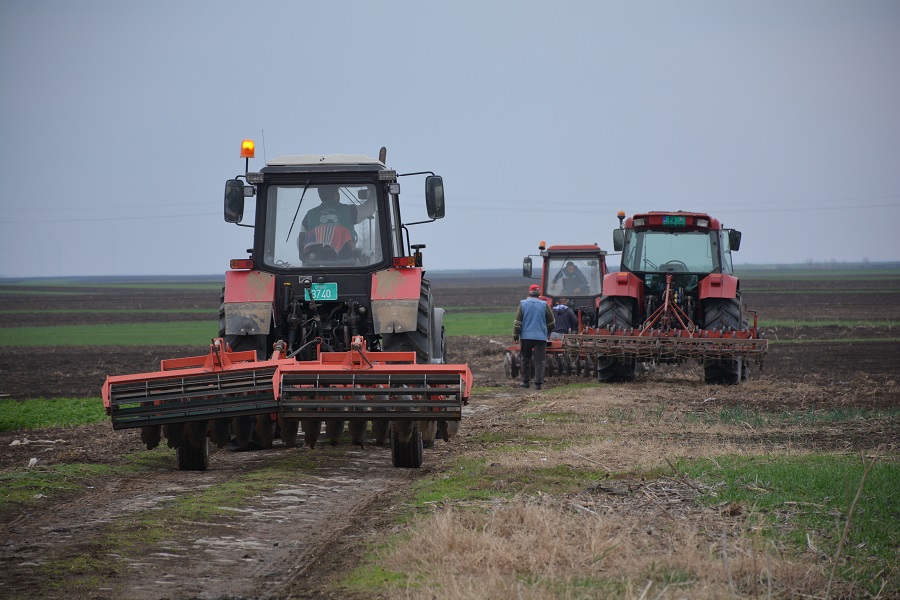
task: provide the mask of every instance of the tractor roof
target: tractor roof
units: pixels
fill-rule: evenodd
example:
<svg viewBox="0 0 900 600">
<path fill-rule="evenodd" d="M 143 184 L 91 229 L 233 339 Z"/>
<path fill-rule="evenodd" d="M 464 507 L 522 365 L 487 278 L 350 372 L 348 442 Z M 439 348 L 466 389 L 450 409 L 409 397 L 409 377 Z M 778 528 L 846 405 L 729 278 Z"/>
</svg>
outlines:
<svg viewBox="0 0 900 600">
<path fill-rule="evenodd" d="M 386 166 L 380 160 L 361 154 L 306 154 L 302 155 L 284 155 L 268 161 L 262 171 L 267 172 L 284 172 L 341 171 L 378 171 L 385 170 Z"/>
<path fill-rule="evenodd" d="M 584 253 L 595 254 L 599 253 L 606 254 L 606 252 L 601 250 L 597 244 L 581 245 L 553 245 L 546 248 L 545 253 L 549 254 L 564 253 Z"/>
<path fill-rule="evenodd" d="M 662 228 L 669 229 L 685 228 L 692 229 L 710 229 L 717 230 L 722 228 L 719 221 L 705 213 L 680 211 L 650 211 L 643 213 L 639 213 L 625 220 L 625 228 L 652 229 Z"/>
<path fill-rule="evenodd" d="M 378 160 L 369 156 L 360 154 L 330 154 L 326 155 L 316 154 L 305 154 L 301 155 L 286 155 L 267 161 L 267 166 L 318 165 L 373 165 L 383 169 L 386 166 Z"/>
</svg>

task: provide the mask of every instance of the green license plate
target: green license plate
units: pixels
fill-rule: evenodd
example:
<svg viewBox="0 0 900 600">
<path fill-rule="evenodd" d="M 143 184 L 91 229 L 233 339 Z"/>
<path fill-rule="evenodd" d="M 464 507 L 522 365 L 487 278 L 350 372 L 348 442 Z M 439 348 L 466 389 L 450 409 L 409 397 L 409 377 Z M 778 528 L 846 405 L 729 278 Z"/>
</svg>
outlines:
<svg viewBox="0 0 900 600">
<path fill-rule="evenodd" d="M 313 283 L 310 290 L 305 290 L 305 300 L 309 301 L 311 298 L 316 301 L 336 301 L 338 298 L 338 288 L 337 283 Z"/>
<path fill-rule="evenodd" d="M 673 216 L 669 215 L 667 216 L 663 216 L 663 226 L 685 226 L 686 222 L 685 216 Z"/>
</svg>

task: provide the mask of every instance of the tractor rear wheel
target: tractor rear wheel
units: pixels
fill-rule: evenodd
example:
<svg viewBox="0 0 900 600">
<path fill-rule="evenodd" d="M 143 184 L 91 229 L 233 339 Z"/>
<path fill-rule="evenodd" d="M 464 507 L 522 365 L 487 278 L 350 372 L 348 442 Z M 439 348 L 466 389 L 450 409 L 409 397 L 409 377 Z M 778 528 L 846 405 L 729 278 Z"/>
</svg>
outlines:
<svg viewBox="0 0 900 600">
<path fill-rule="evenodd" d="M 209 439 L 206 434 L 207 430 L 207 421 L 187 422 L 184 427 L 184 433 L 176 450 L 177 461 L 179 470 L 200 471 L 206 471 L 209 465 Z"/>
<path fill-rule="evenodd" d="M 430 281 L 422 279 L 419 299 L 416 330 L 412 331 L 382 335 L 382 350 L 389 352 L 415 352 L 417 364 L 430 364 L 432 359 L 445 361 L 445 342 L 443 334 L 443 325 L 436 323 Z M 409 441 L 404 443 L 400 443 L 395 426 L 391 427 L 392 462 L 395 467 L 404 468 L 419 468 L 423 460 L 423 428 L 430 433 L 429 447 L 433 446 L 437 426 L 425 423 L 423 418 L 422 428 L 417 423 L 413 423 L 413 433 Z M 440 350 L 435 349 L 436 341 Z M 440 357 L 434 356 L 440 352 Z"/>
<path fill-rule="evenodd" d="M 382 349 L 389 352 L 398 351 L 414 351 L 416 355 L 416 361 L 420 364 L 429 364 L 432 358 L 433 350 L 433 334 L 432 330 L 433 318 L 433 301 L 429 281 L 423 279 L 421 285 L 420 299 L 419 299 L 416 330 L 407 332 L 387 334 L 382 334 Z"/>
<path fill-rule="evenodd" d="M 237 416 L 232 419 L 232 432 L 234 436 L 234 446 L 240 450 L 249 449 L 254 441 L 264 448 L 271 448 L 272 436 L 269 432 L 274 427 L 268 414 L 256 416 Z M 235 352 L 252 350 L 256 352 L 257 360 L 266 360 L 266 335 L 233 335 L 231 336 L 223 336 L 227 343 Z"/>
<path fill-rule="evenodd" d="M 739 295 L 735 298 L 720 298 L 708 299 L 704 304 L 704 329 L 726 331 L 740 331 L 747 328 L 743 318 L 741 301 Z M 749 378 L 749 370 L 744 359 L 740 357 L 730 358 L 712 359 L 704 360 L 704 370 L 705 382 L 709 384 L 716 384 L 737 385 Z"/>
<path fill-rule="evenodd" d="M 412 424 L 413 429 L 412 434 L 407 442 L 401 442 L 397 430 L 392 427 L 391 436 L 392 463 L 395 468 L 420 468 L 423 462 L 424 450 L 422 434 L 416 422 Z"/>
<path fill-rule="evenodd" d="M 256 352 L 257 360 L 266 360 L 268 356 L 268 350 L 267 335 L 226 335 L 225 299 L 225 289 L 223 285 L 220 297 L 220 307 L 218 317 L 218 337 L 222 338 L 233 351 L 245 351 L 252 350 Z M 244 450 L 250 448 L 256 426 L 256 419 L 251 416 L 238 416 L 240 417 L 218 419 L 219 423 L 213 423 L 213 429 L 217 446 L 223 443 L 223 436 L 227 440 L 230 422 L 231 424 L 231 432 L 234 436 L 233 444 L 229 448 Z M 262 439 L 264 448 L 266 439 Z M 270 440 L 267 447 L 271 447 Z"/>
<path fill-rule="evenodd" d="M 602 297 L 598 311 L 598 328 L 605 329 L 610 331 L 628 329 L 633 326 L 632 321 L 633 315 L 632 302 L 631 298 L 611 297 Z M 617 381 L 635 381 L 635 358 L 615 358 L 600 356 L 596 362 L 596 377 L 600 382 Z"/>
</svg>

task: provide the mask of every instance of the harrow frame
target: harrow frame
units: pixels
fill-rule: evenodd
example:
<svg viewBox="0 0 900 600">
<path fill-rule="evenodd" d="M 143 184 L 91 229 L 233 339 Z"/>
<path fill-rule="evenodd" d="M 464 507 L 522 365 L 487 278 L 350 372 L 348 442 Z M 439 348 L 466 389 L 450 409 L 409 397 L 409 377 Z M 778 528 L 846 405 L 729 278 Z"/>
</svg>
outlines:
<svg viewBox="0 0 900 600">
<path fill-rule="evenodd" d="M 367 352 L 363 338 L 357 337 L 348 352 L 321 352 L 313 362 L 284 357 L 279 346 L 269 360 L 257 361 L 255 351 L 231 351 L 221 337 L 211 341 L 208 355 L 162 360 L 160 371 L 107 377 L 102 389 L 103 403 L 115 429 L 120 429 L 270 413 L 286 419 L 399 420 L 429 420 L 458 421 L 471 393 L 472 375 L 468 365 L 416 364 L 415 352 Z"/>
</svg>

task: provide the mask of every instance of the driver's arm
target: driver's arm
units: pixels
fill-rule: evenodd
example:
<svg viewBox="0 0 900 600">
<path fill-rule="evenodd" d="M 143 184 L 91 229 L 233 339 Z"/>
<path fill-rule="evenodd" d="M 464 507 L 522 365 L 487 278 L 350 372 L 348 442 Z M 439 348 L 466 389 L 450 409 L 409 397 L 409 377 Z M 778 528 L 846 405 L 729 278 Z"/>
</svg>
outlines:
<svg viewBox="0 0 900 600">
<path fill-rule="evenodd" d="M 369 199 L 361 205 L 356 206 L 356 218 L 355 223 L 359 223 L 368 218 L 374 215 L 376 207 L 375 199 L 374 197 Z"/>
<path fill-rule="evenodd" d="M 305 215 L 301 222 L 300 230 L 298 234 L 297 243 L 298 249 L 302 256 L 304 246 L 308 231 L 307 224 L 307 219 Z"/>
</svg>

